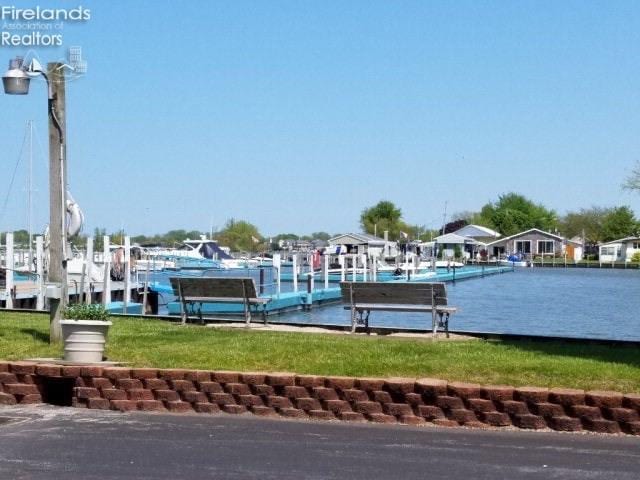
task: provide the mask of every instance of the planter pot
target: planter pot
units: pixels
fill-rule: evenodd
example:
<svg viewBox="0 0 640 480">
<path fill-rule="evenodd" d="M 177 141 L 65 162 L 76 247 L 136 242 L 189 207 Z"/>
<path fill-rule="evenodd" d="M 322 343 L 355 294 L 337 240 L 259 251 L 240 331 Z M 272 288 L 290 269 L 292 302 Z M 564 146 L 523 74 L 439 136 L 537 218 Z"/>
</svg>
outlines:
<svg viewBox="0 0 640 480">
<path fill-rule="evenodd" d="M 61 320 L 61 325 L 64 344 L 64 360 L 73 362 L 94 363 L 102 361 L 108 330 L 112 323 L 108 321 L 84 320 Z"/>
</svg>

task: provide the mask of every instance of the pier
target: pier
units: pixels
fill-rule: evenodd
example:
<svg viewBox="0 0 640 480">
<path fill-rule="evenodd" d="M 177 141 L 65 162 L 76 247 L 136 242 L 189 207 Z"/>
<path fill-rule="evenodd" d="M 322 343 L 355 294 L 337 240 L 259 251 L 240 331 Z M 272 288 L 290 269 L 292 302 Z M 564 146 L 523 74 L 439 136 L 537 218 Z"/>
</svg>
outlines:
<svg viewBox="0 0 640 480">
<path fill-rule="evenodd" d="M 266 287 L 277 285 L 282 281 L 294 284 L 294 291 L 278 292 L 262 295 L 270 300 L 265 307 L 266 316 L 300 310 L 306 310 L 340 302 L 341 298 L 340 288 L 338 284 L 341 280 L 341 275 L 336 273 L 326 273 L 324 279 L 314 280 L 315 274 L 307 272 L 296 275 L 292 273 L 284 273 L 272 284 Z M 469 267 L 438 271 L 435 276 L 427 276 L 416 274 L 410 277 L 409 282 L 431 281 L 436 282 L 452 282 L 499 274 L 513 271 L 513 267 L 500 266 L 490 267 Z M 240 303 L 203 303 L 200 307 L 203 316 L 213 316 L 217 315 L 240 316 L 244 315 L 244 305 Z M 181 306 L 178 301 L 171 301 L 166 304 L 169 315 L 181 315 Z M 150 290 L 159 293 L 173 295 L 170 287 L 156 284 L 150 286 Z M 403 276 L 395 277 L 391 276 L 385 279 L 379 277 L 377 281 L 400 283 L 407 281 Z M 366 281 L 365 274 L 355 274 L 356 281 Z M 298 283 L 293 280 L 299 280 L 306 288 L 297 291 Z M 330 285 L 322 288 L 315 288 L 315 284 Z M 351 277 L 347 277 L 346 281 L 354 281 Z M 241 271 L 238 276 L 243 276 Z M 265 286 L 261 285 L 263 291 Z"/>
</svg>

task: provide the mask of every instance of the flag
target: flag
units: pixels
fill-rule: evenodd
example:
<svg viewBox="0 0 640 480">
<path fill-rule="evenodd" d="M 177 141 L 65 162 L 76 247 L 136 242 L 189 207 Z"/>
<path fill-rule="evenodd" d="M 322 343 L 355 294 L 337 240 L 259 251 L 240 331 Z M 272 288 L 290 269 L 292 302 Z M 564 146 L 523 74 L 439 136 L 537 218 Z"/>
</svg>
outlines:
<svg viewBox="0 0 640 480">
<path fill-rule="evenodd" d="M 254 244 L 255 243 L 260 243 L 260 240 L 257 238 L 253 236 L 251 236 L 251 238 Z"/>
<path fill-rule="evenodd" d="M 408 237 L 408 234 L 406 232 L 400 231 L 400 236 L 405 239 L 409 238 Z"/>
</svg>

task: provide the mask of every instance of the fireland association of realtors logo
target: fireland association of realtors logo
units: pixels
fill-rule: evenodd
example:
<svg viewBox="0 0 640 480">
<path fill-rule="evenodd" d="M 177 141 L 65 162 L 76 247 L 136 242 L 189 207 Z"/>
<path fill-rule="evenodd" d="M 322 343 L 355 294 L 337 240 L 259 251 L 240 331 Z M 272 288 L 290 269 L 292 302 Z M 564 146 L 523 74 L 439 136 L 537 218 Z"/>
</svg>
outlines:
<svg viewBox="0 0 640 480">
<path fill-rule="evenodd" d="M 0 33 L 0 47 L 61 47 L 64 43 L 64 28 L 67 23 L 82 23 L 91 19 L 91 11 L 80 5 L 74 8 L 42 8 L 38 6 L 30 8 L 18 8 L 12 5 L 1 5 L 0 10 L 0 20 L 2 24 L 2 29 Z"/>
</svg>

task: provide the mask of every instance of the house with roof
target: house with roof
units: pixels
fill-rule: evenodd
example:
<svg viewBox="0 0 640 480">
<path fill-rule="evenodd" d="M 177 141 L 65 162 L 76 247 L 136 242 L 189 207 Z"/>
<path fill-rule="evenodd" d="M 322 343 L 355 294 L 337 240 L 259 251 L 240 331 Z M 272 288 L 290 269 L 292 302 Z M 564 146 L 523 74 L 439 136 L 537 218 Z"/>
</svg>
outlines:
<svg viewBox="0 0 640 480">
<path fill-rule="evenodd" d="M 564 257 L 578 261 L 582 258 L 583 250 L 582 243 L 554 234 L 535 228 L 533 228 L 514 235 L 496 240 L 486 245 L 489 255 L 499 258 L 500 257 L 518 254 L 523 255 L 526 259 L 531 259 L 538 256 L 551 256 Z"/>
<path fill-rule="evenodd" d="M 465 258 L 475 258 L 477 253 L 484 248 L 485 244 L 471 237 L 466 236 L 462 236 L 456 233 L 448 233 L 434 238 L 433 242 L 429 242 L 425 245 L 434 249 L 437 256 L 439 256 L 441 251 L 444 258 L 453 258 L 457 247 Z"/>
<path fill-rule="evenodd" d="M 397 243 L 372 235 L 364 233 L 345 233 L 329 239 L 329 245 L 328 249 L 329 253 L 339 254 L 346 253 L 368 254 L 369 257 L 376 257 L 383 256 L 387 257 L 397 255 Z"/>
<path fill-rule="evenodd" d="M 640 252 L 640 237 L 636 236 L 632 236 L 604 243 L 598 245 L 599 255 L 599 260 L 602 262 L 611 262 L 618 261 L 629 262 L 635 253 Z"/>
<path fill-rule="evenodd" d="M 486 244 L 494 241 L 503 236 L 498 232 L 483 226 L 479 225 L 470 224 L 463 227 L 451 233 L 464 237 L 468 237 L 473 239 L 479 242 Z"/>
</svg>

